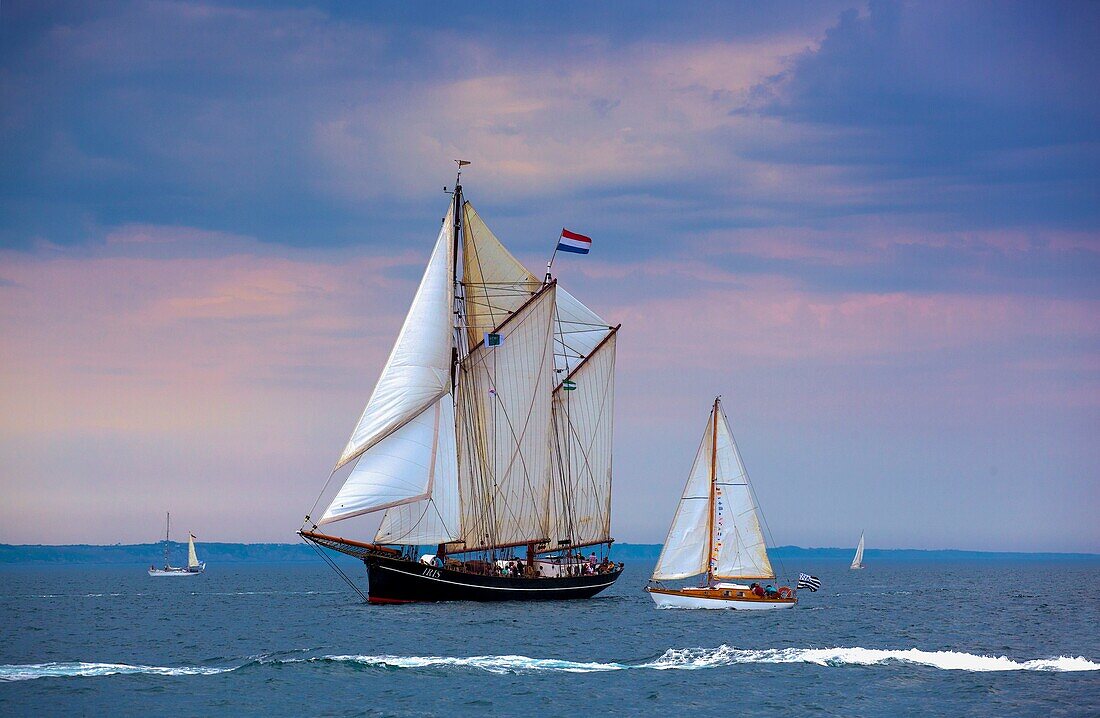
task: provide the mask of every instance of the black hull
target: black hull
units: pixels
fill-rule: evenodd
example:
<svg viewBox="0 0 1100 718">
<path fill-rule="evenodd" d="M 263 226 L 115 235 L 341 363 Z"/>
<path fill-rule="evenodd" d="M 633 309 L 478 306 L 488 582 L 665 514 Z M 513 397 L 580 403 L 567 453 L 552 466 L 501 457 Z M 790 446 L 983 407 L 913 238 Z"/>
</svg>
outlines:
<svg viewBox="0 0 1100 718">
<path fill-rule="evenodd" d="M 413 561 L 372 555 L 363 559 L 368 571 L 370 603 L 387 604 L 419 602 L 469 601 L 557 600 L 590 598 L 614 583 L 622 570 L 597 575 L 555 578 L 521 578 L 477 575 L 424 565 Z"/>
</svg>

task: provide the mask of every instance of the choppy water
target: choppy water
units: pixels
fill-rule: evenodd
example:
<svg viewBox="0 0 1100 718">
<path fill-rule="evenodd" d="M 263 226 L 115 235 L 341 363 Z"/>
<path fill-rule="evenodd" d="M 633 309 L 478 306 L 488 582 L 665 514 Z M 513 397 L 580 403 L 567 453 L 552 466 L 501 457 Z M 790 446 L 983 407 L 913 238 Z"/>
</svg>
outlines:
<svg viewBox="0 0 1100 718">
<path fill-rule="evenodd" d="M 631 565 L 613 590 L 590 602 L 365 606 L 323 565 L 268 564 L 212 566 L 203 577 L 150 579 L 141 567 L 8 568 L 0 571 L 0 609 L 4 638 L 0 645 L 0 713 L 9 714 L 340 715 L 557 715 L 773 712 L 831 715 L 1100 715 L 1099 564 L 1006 562 L 905 562 L 877 564 L 859 573 L 831 561 L 789 567 L 818 574 L 825 584 L 818 594 L 802 593 L 798 608 L 775 612 L 657 611 L 642 590 L 650 565 Z"/>
</svg>

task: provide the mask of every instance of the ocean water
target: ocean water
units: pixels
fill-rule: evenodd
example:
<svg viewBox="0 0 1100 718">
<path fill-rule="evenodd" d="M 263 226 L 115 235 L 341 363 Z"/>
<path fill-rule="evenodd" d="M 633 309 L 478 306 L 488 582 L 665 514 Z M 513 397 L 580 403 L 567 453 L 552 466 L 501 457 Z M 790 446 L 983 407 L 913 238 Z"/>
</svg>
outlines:
<svg viewBox="0 0 1100 718">
<path fill-rule="evenodd" d="M 794 610 L 770 612 L 656 610 L 642 589 L 652 564 L 634 562 L 613 589 L 592 600 L 573 602 L 367 606 L 323 564 L 225 564 L 195 578 L 153 579 L 139 566 L 8 567 L 0 570 L 0 715 L 350 715 L 383 716 L 792 715 L 855 716 L 946 715 L 1074 716 L 1100 715 L 1100 563 L 1084 561 L 1046 563 L 1002 560 L 973 562 L 926 561 L 880 562 L 859 573 L 836 561 L 808 561 L 787 568 L 816 574 L 824 583 L 819 593 L 802 592 Z M 351 572 L 365 586 L 363 571 Z"/>
</svg>

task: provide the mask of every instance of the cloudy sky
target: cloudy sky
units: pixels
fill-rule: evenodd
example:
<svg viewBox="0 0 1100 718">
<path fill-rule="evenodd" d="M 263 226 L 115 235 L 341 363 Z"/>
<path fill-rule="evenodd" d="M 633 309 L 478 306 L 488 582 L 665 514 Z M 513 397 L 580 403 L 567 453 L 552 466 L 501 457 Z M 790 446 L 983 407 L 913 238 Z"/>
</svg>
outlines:
<svg viewBox="0 0 1100 718">
<path fill-rule="evenodd" d="M 388 354 L 443 214 L 456 156 L 474 161 L 463 179 L 468 197 L 501 238 L 538 272 L 563 224 L 595 237 L 593 254 L 556 263 L 560 282 L 623 328 L 620 334 L 613 525 L 618 540 L 661 542 L 715 394 L 721 393 L 777 544 L 852 546 L 864 528 L 873 547 L 1100 551 L 1100 92 L 1100 6 L 1093 3 L 647 3 L 434 3 L 5 2 L 0 19 L 0 543 L 155 541 L 167 509 L 202 539 L 289 541 L 320 490 Z"/>
</svg>

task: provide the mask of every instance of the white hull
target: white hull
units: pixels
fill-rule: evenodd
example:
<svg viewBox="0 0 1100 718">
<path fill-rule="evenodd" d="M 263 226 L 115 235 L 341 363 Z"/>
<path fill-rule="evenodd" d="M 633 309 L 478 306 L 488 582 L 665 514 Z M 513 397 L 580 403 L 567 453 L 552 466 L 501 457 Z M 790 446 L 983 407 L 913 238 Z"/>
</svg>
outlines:
<svg viewBox="0 0 1100 718">
<path fill-rule="evenodd" d="M 677 593 L 678 594 L 661 593 L 650 591 L 649 594 L 658 608 L 705 609 L 750 610 L 769 610 L 790 608 L 797 604 L 793 602 L 751 601 L 741 601 L 734 599 L 699 596 L 693 596 Z"/>
<path fill-rule="evenodd" d="M 148 570 L 148 575 L 157 577 L 178 576 L 194 576 L 203 573 L 205 569 L 205 564 L 195 569 L 176 568 L 164 569 L 160 569 L 152 568 Z"/>
</svg>

